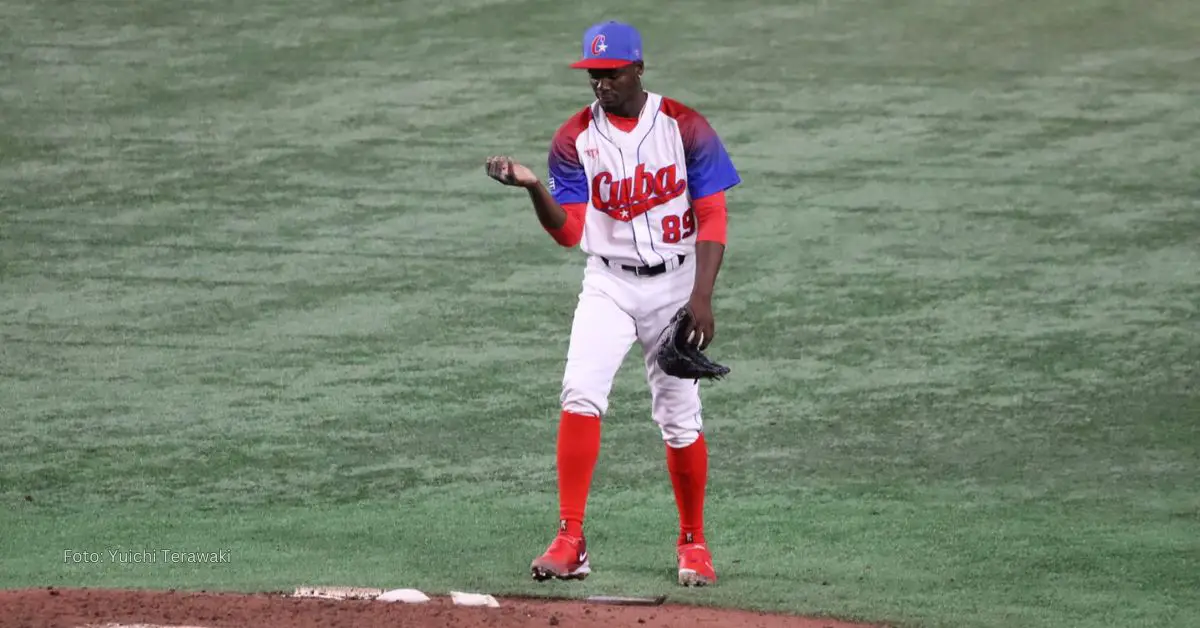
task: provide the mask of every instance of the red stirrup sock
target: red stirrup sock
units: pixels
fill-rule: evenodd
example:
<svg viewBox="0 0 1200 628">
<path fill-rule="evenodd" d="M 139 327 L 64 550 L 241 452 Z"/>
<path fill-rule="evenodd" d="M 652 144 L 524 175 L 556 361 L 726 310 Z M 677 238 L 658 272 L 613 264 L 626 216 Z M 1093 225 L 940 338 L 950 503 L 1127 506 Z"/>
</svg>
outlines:
<svg viewBox="0 0 1200 628">
<path fill-rule="evenodd" d="M 708 453 L 706 441 L 702 433 L 697 440 L 687 447 L 679 448 L 667 447 L 667 462 L 680 518 L 680 529 L 679 544 L 692 543 L 705 543 L 703 527 L 704 506 L 708 466 Z"/>
<path fill-rule="evenodd" d="M 599 417 L 572 413 L 564 410 L 561 414 L 557 440 L 557 470 L 560 510 L 561 530 L 572 536 L 582 536 L 582 526 L 593 473 L 598 458 L 601 441 L 601 421 Z"/>
</svg>

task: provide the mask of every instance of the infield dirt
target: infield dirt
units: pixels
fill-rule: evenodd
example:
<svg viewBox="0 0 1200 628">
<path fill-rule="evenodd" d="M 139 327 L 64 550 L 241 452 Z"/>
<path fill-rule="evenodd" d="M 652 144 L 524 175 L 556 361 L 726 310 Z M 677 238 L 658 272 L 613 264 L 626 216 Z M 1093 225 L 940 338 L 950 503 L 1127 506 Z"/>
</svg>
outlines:
<svg viewBox="0 0 1200 628">
<path fill-rule="evenodd" d="M 499 598 L 500 608 L 455 606 L 447 597 L 437 596 L 423 604 L 392 603 L 369 600 L 341 600 L 298 598 L 282 593 L 262 593 L 256 594 L 135 590 L 44 588 L 0 591 L 0 615 L 3 625 L 24 628 L 65 628 L 134 626 L 214 628 L 352 626 L 362 628 L 390 627 L 421 628 L 444 627 L 466 628 L 485 627 L 500 628 L 536 626 L 593 627 L 615 626 L 656 627 L 864 628 L 868 625 L 815 618 L 669 604 L 652 607 L 597 605 L 578 600 L 559 600 Z"/>
</svg>

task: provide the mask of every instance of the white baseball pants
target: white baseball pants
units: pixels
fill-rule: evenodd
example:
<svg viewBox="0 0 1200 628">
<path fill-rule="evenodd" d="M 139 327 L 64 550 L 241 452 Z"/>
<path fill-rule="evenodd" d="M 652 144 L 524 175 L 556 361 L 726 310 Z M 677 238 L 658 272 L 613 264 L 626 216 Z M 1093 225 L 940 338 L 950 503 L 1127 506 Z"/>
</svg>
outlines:
<svg viewBox="0 0 1200 628">
<path fill-rule="evenodd" d="M 628 352 L 635 342 L 641 345 L 651 396 L 651 415 L 668 447 L 686 447 L 698 439 L 702 426 L 699 386 L 696 381 L 676 378 L 663 373 L 656 364 L 652 353 L 660 333 L 681 306 L 686 304 L 692 291 L 695 274 L 695 256 L 688 256 L 679 267 L 655 276 L 638 276 L 617 266 L 609 267 L 597 257 L 589 257 L 574 315 L 561 395 L 562 410 L 575 413 L 603 417 L 608 411 L 609 396 L 616 375 Z"/>
</svg>

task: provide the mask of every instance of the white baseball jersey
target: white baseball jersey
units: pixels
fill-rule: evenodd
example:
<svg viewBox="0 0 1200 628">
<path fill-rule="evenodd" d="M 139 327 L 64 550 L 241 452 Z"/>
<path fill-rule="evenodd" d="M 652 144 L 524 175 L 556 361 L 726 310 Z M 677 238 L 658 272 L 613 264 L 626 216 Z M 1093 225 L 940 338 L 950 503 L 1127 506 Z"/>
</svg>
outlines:
<svg viewBox="0 0 1200 628">
<path fill-rule="evenodd" d="M 741 180 L 717 134 L 702 115 L 674 100 L 650 92 L 635 128 L 627 133 L 613 125 L 597 101 L 572 116 L 557 130 L 550 149 L 548 189 L 561 206 L 586 203 L 583 232 L 580 247 L 585 253 L 632 265 L 659 265 L 675 254 L 690 255 L 694 250 L 698 226 L 691 202 L 737 185 Z"/>
</svg>

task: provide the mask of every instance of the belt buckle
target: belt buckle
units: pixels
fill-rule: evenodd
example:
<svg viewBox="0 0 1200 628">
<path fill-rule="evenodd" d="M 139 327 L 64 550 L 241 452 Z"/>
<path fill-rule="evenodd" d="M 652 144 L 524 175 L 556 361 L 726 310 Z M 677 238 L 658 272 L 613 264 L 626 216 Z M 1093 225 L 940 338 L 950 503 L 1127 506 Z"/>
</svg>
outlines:
<svg viewBox="0 0 1200 628">
<path fill-rule="evenodd" d="M 654 276 L 682 266 L 687 256 L 678 253 L 673 260 L 655 265 L 631 266 L 633 265 L 618 265 L 622 270 L 633 273 L 636 276 Z M 604 257 L 599 257 L 605 265 L 610 267 L 614 266 L 610 260 Z"/>
</svg>

